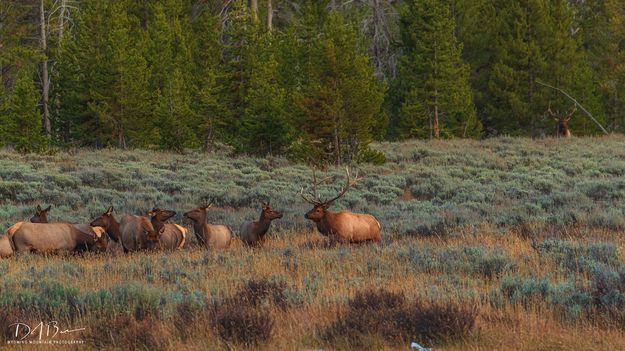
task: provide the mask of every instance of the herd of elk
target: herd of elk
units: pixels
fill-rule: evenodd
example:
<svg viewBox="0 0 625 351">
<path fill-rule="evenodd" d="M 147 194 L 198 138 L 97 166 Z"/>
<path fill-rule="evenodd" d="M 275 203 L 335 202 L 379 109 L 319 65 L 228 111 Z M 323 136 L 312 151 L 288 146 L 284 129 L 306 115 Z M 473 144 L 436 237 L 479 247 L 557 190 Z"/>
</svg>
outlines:
<svg viewBox="0 0 625 351">
<path fill-rule="evenodd" d="M 38 205 L 35 214 L 28 222 L 19 222 L 9 228 L 6 234 L 0 235 L 0 257 L 8 257 L 17 252 L 31 252 L 54 253 L 90 251 L 103 252 L 128 252 L 148 250 L 174 250 L 183 248 L 187 242 L 187 229 L 179 225 L 166 222 L 176 215 L 175 211 L 153 208 L 146 216 L 124 215 L 119 223 L 113 215 L 114 207 L 109 207 L 105 212 L 86 225 L 61 222 L 49 223 L 47 218 L 52 207 L 42 208 Z M 328 200 L 321 200 L 317 191 L 318 186 L 331 178 L 318 181 L 314 169 L 312 188 L 307 198 L 303 186 L 300 195 L 305 201 L 313 205 L 313 209 L 305 214 L 305 218 L 315 222 L 318 231 L 329 238 L 331 243 L 341 243 L 380 242 L 381 225 L 372 215 L 353 213 L 346 210 L 335 212 L 328 211 L 331 205 L 346 194 L 361 178 L 351 176 L 346 167 L 346 184 L 336 196 Z M 234 236 L 232 230 L 225 225 L 209 224 L 207 220 L 209 208 L 213 205 L 212 201 L 208 204 L 184 213 L 184 218 L 192 222 L 197 242 L 208 249 L 227 249 L 231 244 Z M 239 236 L 243 244 L 254 247 L 262 246 L 273 220 L 282 218 L 283 214 L 272 207 L 269 202 L 262 202 L 259 220 L 245 222 L 241 227 Z"/>
<path fill-rule="evenodd" d="M 573 105 L 567 112 L 563 114 L 558 111 L 553 112 L 549 103 L 548 112 L 556 122 L 556 137 L 568 138 L 572 135 L 568 125 L 570 120 L 572 116 L 577 110 L 577 105 Z"/>
</svg>

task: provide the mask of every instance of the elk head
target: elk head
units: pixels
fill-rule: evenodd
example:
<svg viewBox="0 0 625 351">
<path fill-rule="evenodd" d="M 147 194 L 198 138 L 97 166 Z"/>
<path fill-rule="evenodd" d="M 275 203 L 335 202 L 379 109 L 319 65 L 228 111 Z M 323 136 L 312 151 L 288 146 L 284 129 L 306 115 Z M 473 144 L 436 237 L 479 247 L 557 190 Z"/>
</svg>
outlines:
<svg viewBox="0 0 625 351">
<path fill-rule="evenodd" d="M 113 216 L 113 208 L 112 206 L 107 209 L 107 211 L 92 221 L 90 224 L 91 227 L 100 227 L 104 228 L 107 233 L 110 237 L 110 238 L 116 242 L 119 242 L 120 239 L 118 231 L 119 231 L 119 225 Z"/>
<path fill-rule="evenodd" d="M 106 229 L 108 229 L 112 224 L 115 221 L 112 215 L 114 210 L 112 206 L 107 209 L 107 211 L 92 221 L 90 224 L 91 227 L 102 227 Z"/>
<path fill-rule="evenodd" d="M 36 209 L 36 212 L 34 216 L 30 218 L 30 222 L 33 223 L 48 223 L 48 219 L 47 216 L 51 209 L 51 206 L 49 206 L 45 209 L 42 209 L 40 205 L 38 205 Z"/>
<path fill-rule="evenodd" d="M 283 217 L 282 213 L 273 209 L 270 204 L 270 203 L 269 199 L 267 202 L 262 202 L 261 207 L 262 205 L 262 209 L 261 218 L 265 219 L 270 220 L 278 219 Z"/>
<path fill-rule="evenodd" d="M 147 214 L 151 217 L 155 219 L 160 222 L 164 222 L 176 215 L 176 211 L 167 210 L 163 210 L 159 208 L 154 208 Z"/>
<path fill-rule="evenodd" d="M 570 137 L 571 133 L 568 125 L 570 120 L 572 116 L 576 111 L 578 105 L 573 105 L 567 112 L 563 114 L 558 111 L 552 111 L 550 103 L 549 105 L 548 112 L 557 123 L 556 128 L 556 137 Z"/>
<path fill-rule="evenodd" d="M 194 223 L 198 223 L 202 224 L 206 223 L 206 219 L 208 214 L 208 210 L 213 206 L 213 201 L 211 200 L 208 205 L 201 206 L 197 208 L 187 212 L 182 215 L 186 218 L 194 222 Z"/>
<path fill-rule="evenodd" d="M 104 252 L 106 251 L 109 243 L 109 237 L 105 230 L 101 227 L 93 227 L 92 229 L 94 234 L 93 238 L 95 242 L 94 247 L 95 251 Z"/>
<path fill-rule="evenodd" d="M 321 200 L 317 190 L 317 186 L 331 179 L 333 177 L 327 177 L 318 182 L 314 168 L 313 171 L 313 179 L 312 190 L 305 194 L 304 192 L 304 188 L 301 189 L 300 196 L 307 202 L 313 205 L 313 209 L 305 214 L 305 218 L 315 222 L 319 222 L 323 219 L 332 203 L 345 195 L 349 189 L 362 179 L 356 175 L 353 179 L 350 175 L 349 168 L 346 167 L 346 184 L 336 196 L 328 200 Z"/>
</svg>

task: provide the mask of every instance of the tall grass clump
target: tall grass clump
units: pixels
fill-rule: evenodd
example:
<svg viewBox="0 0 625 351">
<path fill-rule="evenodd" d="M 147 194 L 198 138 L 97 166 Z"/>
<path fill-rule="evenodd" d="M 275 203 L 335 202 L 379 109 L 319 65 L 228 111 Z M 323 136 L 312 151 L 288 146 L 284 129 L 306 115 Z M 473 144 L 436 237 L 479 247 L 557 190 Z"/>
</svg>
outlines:
<svg viewBox="0 0 625 351">
<path fill-rule="evenodd" d="M 476 308 L 449 301 L 424 302 L 419 300 L 408 301 L 402 293 L 397 293 L 384 290 L 366 290 L 358 292 L 348 301 L 344 311 L 339 313 L 335 321 L 321 330 L 322 338 L 332 344 L 336 343 L 356 346 L 364 348 L 376 344 L 371 342 L 377 338 L 393 343 L 398 343 L 414 340 L 426 345 L 456 340 L 468 337 L 473 329 L 477 315 Z"/>
</svg>

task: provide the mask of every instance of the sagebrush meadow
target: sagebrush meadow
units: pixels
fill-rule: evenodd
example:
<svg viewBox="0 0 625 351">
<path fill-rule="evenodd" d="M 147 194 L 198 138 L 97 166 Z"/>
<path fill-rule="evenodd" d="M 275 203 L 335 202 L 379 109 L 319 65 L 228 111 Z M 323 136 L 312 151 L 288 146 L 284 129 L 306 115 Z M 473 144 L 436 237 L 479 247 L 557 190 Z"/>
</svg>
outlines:
<svg viewBox="0 0 625 351">
<path fill-rule="evenodd" d="M 193 245 L 171 252 L 153 252 L 112 255 L 90 253 L 66 256 L 21 255 L 0 261 L 0 326 L 5 332 L 12 320 L 40 321 L 57 320 L 65 328 L 82 327 L 86 329 L 70 336 L 86 343 L 70 347 L 98 349 L 219 349 L 405 349 L 414 341 L 437 350 L 624 349 L 625 304 L 624 211 L 625 137 L 536 140 L 505 138 L 477 141 L 414 142 L 378 144 L 374 147 L 387 155 L 388 162 L 381 166 L 362 165 L 358 171 L 363 180 L 331 207 L 375 214 L 382 226 L 382 244 L 330 246 L 303 215 L 312 207 L 299 197 L 300 188 L 311 182 L 310 168 L 278 158 L 259 159 L 192 152 L 181 154 L 113 150 L 83 151 L 46 156 L 0 151 L 0 230 L 30 217 L 38 204 L 52 205 L 49 221 L 89 222 L 113 204 L 117 213 L 146 214 L 154 205 L 179 212 L 171 221 L 182 224 L 182 214 L 214 198 L 215 203 L 208 213 L 209 223 L 221 223 L 237 229 L 243 221 L 258 218 L 260 203 L 267 200 L 285 216 L 273 223 L 263 248 L 246 248 L 237 237 L 228 251 L 210 251 Z M 326 171 L 338 181 L 320 187 L 321 192 L 333 196 L 343 183 L 343 169 L 331 168 Z"/>
</svg>

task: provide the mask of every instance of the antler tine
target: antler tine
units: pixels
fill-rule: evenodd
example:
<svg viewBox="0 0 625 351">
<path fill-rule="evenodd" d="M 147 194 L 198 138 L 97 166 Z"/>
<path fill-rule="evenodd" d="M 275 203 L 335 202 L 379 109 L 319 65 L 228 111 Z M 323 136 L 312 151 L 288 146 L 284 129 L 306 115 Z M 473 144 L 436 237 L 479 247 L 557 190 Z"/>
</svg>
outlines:
<svg viewBox="0 0 625 351">
<path fill-rule="evenodd" d="M 317 203 L 317 201 L 308 199 L 304 194 L 304 187 L 302 187 L 300 192 L 300 196 L 301 196 L 303 200 L 313 205 L 316 205 Z"/>
<path fill-rule="evenodd" d="M 552 111 L 551 108 L 551 102 L 550 100 L 548 107 L 548 112 L 551 116 L 555 117 L 558 115 Z"/>
<path fill-rule="evenodd" d="M 345 195 L 346 192 L 353 186 L 362 179 L 357 176 L 357 174 L 356 173 L 356 177 L 352 179 L 349 172 L 349 168 L 347 166 L 346 169 L 346 178 L 347 176 L 346 184 L 341 190 L 339 194 L 333 198 L 324 202 L 324 203 L 329 204 L 335 201 Z"/>
<path fill-rule="evenodd" d="M 569 120 L 576 111 L 577 109 L 577 104 L 574 104 L 569 110 L 567 113 L 566 118 L 566 120 Z"/>
<path fill-rule="evenodd" d="M 317 201 L 319 200 L 319 194 L 317 188 L 317 183 L 316 170 L 313 166 L 313 194 L 312 194 L 316 202 Z"/>
</svg>

